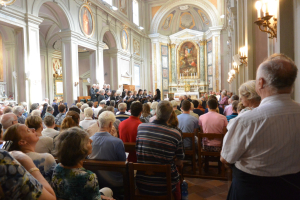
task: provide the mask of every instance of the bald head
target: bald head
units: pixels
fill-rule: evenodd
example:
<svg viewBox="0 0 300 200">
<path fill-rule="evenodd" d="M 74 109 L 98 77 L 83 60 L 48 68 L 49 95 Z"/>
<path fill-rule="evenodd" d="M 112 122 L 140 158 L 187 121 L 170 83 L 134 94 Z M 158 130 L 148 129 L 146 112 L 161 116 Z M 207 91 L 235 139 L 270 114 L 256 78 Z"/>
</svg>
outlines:
<svg viewBox="0 0 300 200">
<path fill-rule="evenodd" d="M 4 114 L 2 118 L 1 123 L 3 125 L 3 129 L 7 129 L 8 128 L 14 124 L 17 124 L 18 123 L 18 119 L 16 115 L 13 113 L 6 113 L 8 114 Z"/>
<path fill-rule="evenodd" d="M 262 88 L 269 88 L 272 92 L 273 93 L 284 93 L 284 91 L 288 91 L 285 93 L 291 92 L 291 90 L 297 76 L 298 69 L 294 62 L 288 57 L 282 54 L 273 54 L 260 65 L 257 71 L 257 87 L 258 85 L 258 88 L 260 83 Z"/>
</svg>

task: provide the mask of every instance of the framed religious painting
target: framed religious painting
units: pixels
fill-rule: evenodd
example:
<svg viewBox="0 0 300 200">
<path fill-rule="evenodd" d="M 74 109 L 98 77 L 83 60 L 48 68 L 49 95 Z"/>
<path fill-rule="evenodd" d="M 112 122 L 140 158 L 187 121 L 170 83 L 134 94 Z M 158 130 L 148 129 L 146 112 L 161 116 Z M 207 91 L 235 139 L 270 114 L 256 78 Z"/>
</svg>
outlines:
<svg viewBox="0 0 300 200">
<path fill-rule="evenodd" d="M 86 37 L 91 38 L 93 36 L 95 28 L 95 23 L 93 14 L 91 9 L 88 4 L 84 3 L 80 8 L 79 13 L 79 17 L 80 27 L 82 31 Z"/>
<path fill-rule="evenodd" d="M 121 43 L 123 50 L 128 50 L 128 43 L 129 39 L 127 30 L 125 29 L 124 28 L 121 32 Z"/>
<path fill-rule="evenodd" d="M 200 61 L 199 46 L 193 41 L 184 41 L 178 46 L 177 53 L 177 74 L 179 80 L 181 78 L 186 79 L 196 79 L 200 77 Z"/>
</svg>

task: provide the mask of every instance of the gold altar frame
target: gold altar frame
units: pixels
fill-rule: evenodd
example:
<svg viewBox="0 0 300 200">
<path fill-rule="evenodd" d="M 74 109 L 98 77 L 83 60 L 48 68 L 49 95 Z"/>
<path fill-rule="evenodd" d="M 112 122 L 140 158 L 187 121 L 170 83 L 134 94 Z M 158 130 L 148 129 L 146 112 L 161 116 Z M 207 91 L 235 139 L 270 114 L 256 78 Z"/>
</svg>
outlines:
<svg viewBox="0 0 300 200">
<path fill-rule="evenodd" d="M 199 79 L 200 77 L 200 49 L 196 42 L 190 40 L 186 40 L 182 42 L 181 42 L 179 46 L 178 45 L 176 54 L 177 58 L 177 79 L 180 80 L 180 57 L 179 52 L 181 48 L 185 43 L 189 42 L 193 43 L 197 51 L 197 74 L 196 79 Z M 187 76 L 181 79 L 191 79 L 195 77 Z"/>
</svg>

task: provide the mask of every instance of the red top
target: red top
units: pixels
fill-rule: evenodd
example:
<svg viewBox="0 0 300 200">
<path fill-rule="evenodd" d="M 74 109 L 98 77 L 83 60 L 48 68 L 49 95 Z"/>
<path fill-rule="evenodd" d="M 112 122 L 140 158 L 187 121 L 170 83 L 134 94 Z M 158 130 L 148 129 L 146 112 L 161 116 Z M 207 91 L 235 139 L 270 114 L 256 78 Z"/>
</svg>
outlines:
<svg viewBox="0 0 300 200">
<path fill-rule="evenodd" d="M 136 142 L 137 132 L 138 126 L 142 123 L 139 118 L 134 116 L 130 116 L 129 118 L 123 121 L 119 124 L 119 135 L 120 139 L 124 142 Z M 128 162 L 132 162 L 136 163 L 137 161 L 136 153 L 134 150 L 134 152 L 130 152 L 129 151 Z"/>
</svg>

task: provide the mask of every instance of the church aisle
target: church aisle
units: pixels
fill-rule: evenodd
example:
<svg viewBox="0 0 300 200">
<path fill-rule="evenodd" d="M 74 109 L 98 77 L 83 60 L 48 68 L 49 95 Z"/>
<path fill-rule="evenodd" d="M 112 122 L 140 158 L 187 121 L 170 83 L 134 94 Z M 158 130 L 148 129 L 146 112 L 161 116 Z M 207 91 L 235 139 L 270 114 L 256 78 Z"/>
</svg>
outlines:
<svg viewBox="0 0 300 200">
<path fill-rule="evenodd" d="M 230 184 L 230 182 L 226 181 L 213 180 L 209 179 L 192 178 L 186 177 L 185 180 L 187 181 L 188 185 L 188 189 L 189 197 L 188 195 L 189 200 L 226 200 L 227 194 L 229 190 Z"/>
</svg>

